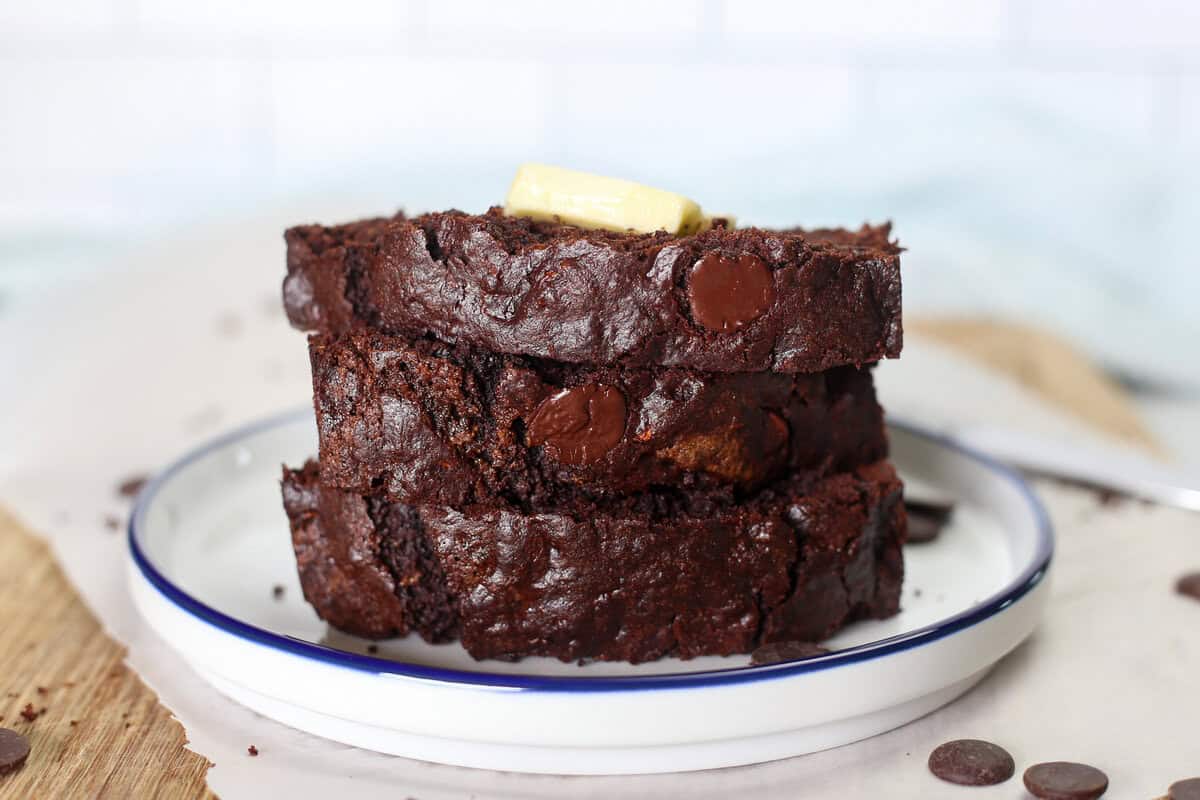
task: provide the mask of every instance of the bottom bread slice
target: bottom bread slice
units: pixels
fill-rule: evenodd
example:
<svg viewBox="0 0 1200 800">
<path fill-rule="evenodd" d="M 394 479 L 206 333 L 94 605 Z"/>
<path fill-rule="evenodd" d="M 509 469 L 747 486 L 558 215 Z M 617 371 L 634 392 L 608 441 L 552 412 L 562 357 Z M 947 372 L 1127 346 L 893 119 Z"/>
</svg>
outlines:
<svg viewBox="0 0 1200 800">
<path fill-rule="evenodd" d="M 412 507 L 321 486 L 317 465 L 310 461 L 302 470 L 284 470 L 283 493 L 305 596 L 323 620 L 341 630 L 372 639 L 416 632 L 431 642 L 458 638 L 474 658 L 514 659 L 535 654 L 571 660 L 621 660 L 637 663 L 668 656 L 730 655 L 778 641 L 820 641 L 854 619 L 889 617 L 898 611 L 903 569 L 901 549 L 906 525 L 901 483 L 886 461 L 815 481 L 801 477 L 785 479 L 740 502 L 714 500 L 701 493 L 649 493 L 599 505 L 583 501 L 566 508 L 524 510 L 501 503 L 457 509 L 437 506 Z"/>
</svg>

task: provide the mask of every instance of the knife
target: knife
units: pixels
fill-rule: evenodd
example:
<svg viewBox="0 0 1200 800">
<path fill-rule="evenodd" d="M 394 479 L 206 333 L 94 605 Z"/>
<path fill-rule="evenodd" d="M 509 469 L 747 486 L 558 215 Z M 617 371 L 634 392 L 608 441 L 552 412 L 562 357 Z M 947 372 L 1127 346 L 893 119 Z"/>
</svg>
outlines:
<svg viewBox="0 0 1200 800">
<path fill-rule="evenodd" d="M 971 425 L 953 430 L 951 438 L 969 448 L 976 449 L 1026 472 L 1094 486 L 1158 503 L 1200 512 L 1200 475 L 1120 448 L 1097 444 L 1077 445 L 997 426 Z"/>
</svg>

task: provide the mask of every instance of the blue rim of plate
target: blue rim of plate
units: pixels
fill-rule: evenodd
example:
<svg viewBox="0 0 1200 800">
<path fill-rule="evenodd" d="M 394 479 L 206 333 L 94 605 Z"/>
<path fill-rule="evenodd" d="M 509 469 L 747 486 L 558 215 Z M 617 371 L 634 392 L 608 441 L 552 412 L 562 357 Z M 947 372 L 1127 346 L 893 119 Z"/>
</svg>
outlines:
<svg viewBox="0 0 1200 800">
<path fill-rule="evenodd" d="M 1054 540 L 1051 522 L 1041 502 L 1018 472 L 985 455 L 918 425 L 889 418 L 888 427 L 925 439 L 976 461 L 1015 486 L 1035 519 L 1038 536 L 1036 551 L 1030 564 L 1005 588 L 972 607 L 936 623 L 918 629 L 802 661 L 704 671 L 633 676 L 580 677 L 519 675 L 469 671 L 413 664 L 345 651 L 256 627 L 214 609 L 169 581 L 151 562 L 137 541 L 146 511 L 160 490 L 178 473 L 215 450 L 270 429 L 298 421 L 312 410 L 306 408 L 280 414 L 241 426 L 185 454 L 152 479 L 138 496 L 128 527 L 128 542 L 131 558 L 147 581 L 174 605 L 221 630 L 246 641 L 338 667 L 388 676 L 494 689 L 545 692 L 596 692 L 711 687 L 786 677 L 840 667 L 887 656 L 927 644 L 973 626 L 1005 610 L 1037 586 L 1046 575 L 1053 556 Z"/>
</svg>

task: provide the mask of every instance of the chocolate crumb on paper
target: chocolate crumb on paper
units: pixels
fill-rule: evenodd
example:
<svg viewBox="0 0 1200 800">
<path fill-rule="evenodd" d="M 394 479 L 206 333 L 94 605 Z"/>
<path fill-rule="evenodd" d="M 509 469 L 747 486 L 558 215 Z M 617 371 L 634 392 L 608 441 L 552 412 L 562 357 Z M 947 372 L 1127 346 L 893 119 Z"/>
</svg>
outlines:
<svg viewBox="0 0 1200 800">
<path fill-rule="evenodd" d="M 1182 576 L 1178 579 L 1175 585 L 1175 591 L 1182 596 L 1190 598 L 1194 600 L 1200 601 L 1200 571 L 1188 573 Z"/>
<path fill-rule="evenodd" d="M 250 745 L 247 749 L 248 755 L 252 757 L 256 757 L 260 754 L 258 748 L 254 745 Z"/>
<path fill-rule="evenodd" d="M 149 480 L 149 476 L 144 474 L 130 476 L 118 483 L 116 491 L 119 496 L 132 499 L 138 495 Z"/>
<path fill-rule="evenodd" d="M 237 338 L 243 332 L 244 326 L 242 319 L 236 312 L 230 311 L 225 311 L 217 318 L 215 326 L 217 334 L 223 338 Z"/>
<path fill-rule="evenodd" d="M 284 596 L 286 591 L 284 586 L 280 584 L 275 584 L 272 589 L 272 595 L 275 600 L 281 600 Z"/>
</svg>

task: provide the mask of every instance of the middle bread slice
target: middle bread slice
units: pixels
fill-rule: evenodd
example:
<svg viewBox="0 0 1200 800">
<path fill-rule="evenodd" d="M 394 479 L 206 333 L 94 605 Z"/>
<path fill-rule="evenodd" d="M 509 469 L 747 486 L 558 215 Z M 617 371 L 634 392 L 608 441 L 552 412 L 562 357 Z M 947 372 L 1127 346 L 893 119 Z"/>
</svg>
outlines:
<svg viewBox="0 0 1200 800">
<path fill-rule="evenodd" d="M 584 366 L 522 356 L 502 355 L 465 346 L 372 333 L 311 336 L 310 347 L 319 438 L 321 482 L 327 486 L 403 504 L 461 506 L 497 498 L 522 508 L 561 504 L 577 497 L 598 499 L 623 496 L 662 487 L 742 495 L 788 474 L 829 475 L 879 461 L 887 456 L 887 439 L 869 370 L 841 367 L 817 373 L 719 373 L 672 367 Z"/>
</svg>

